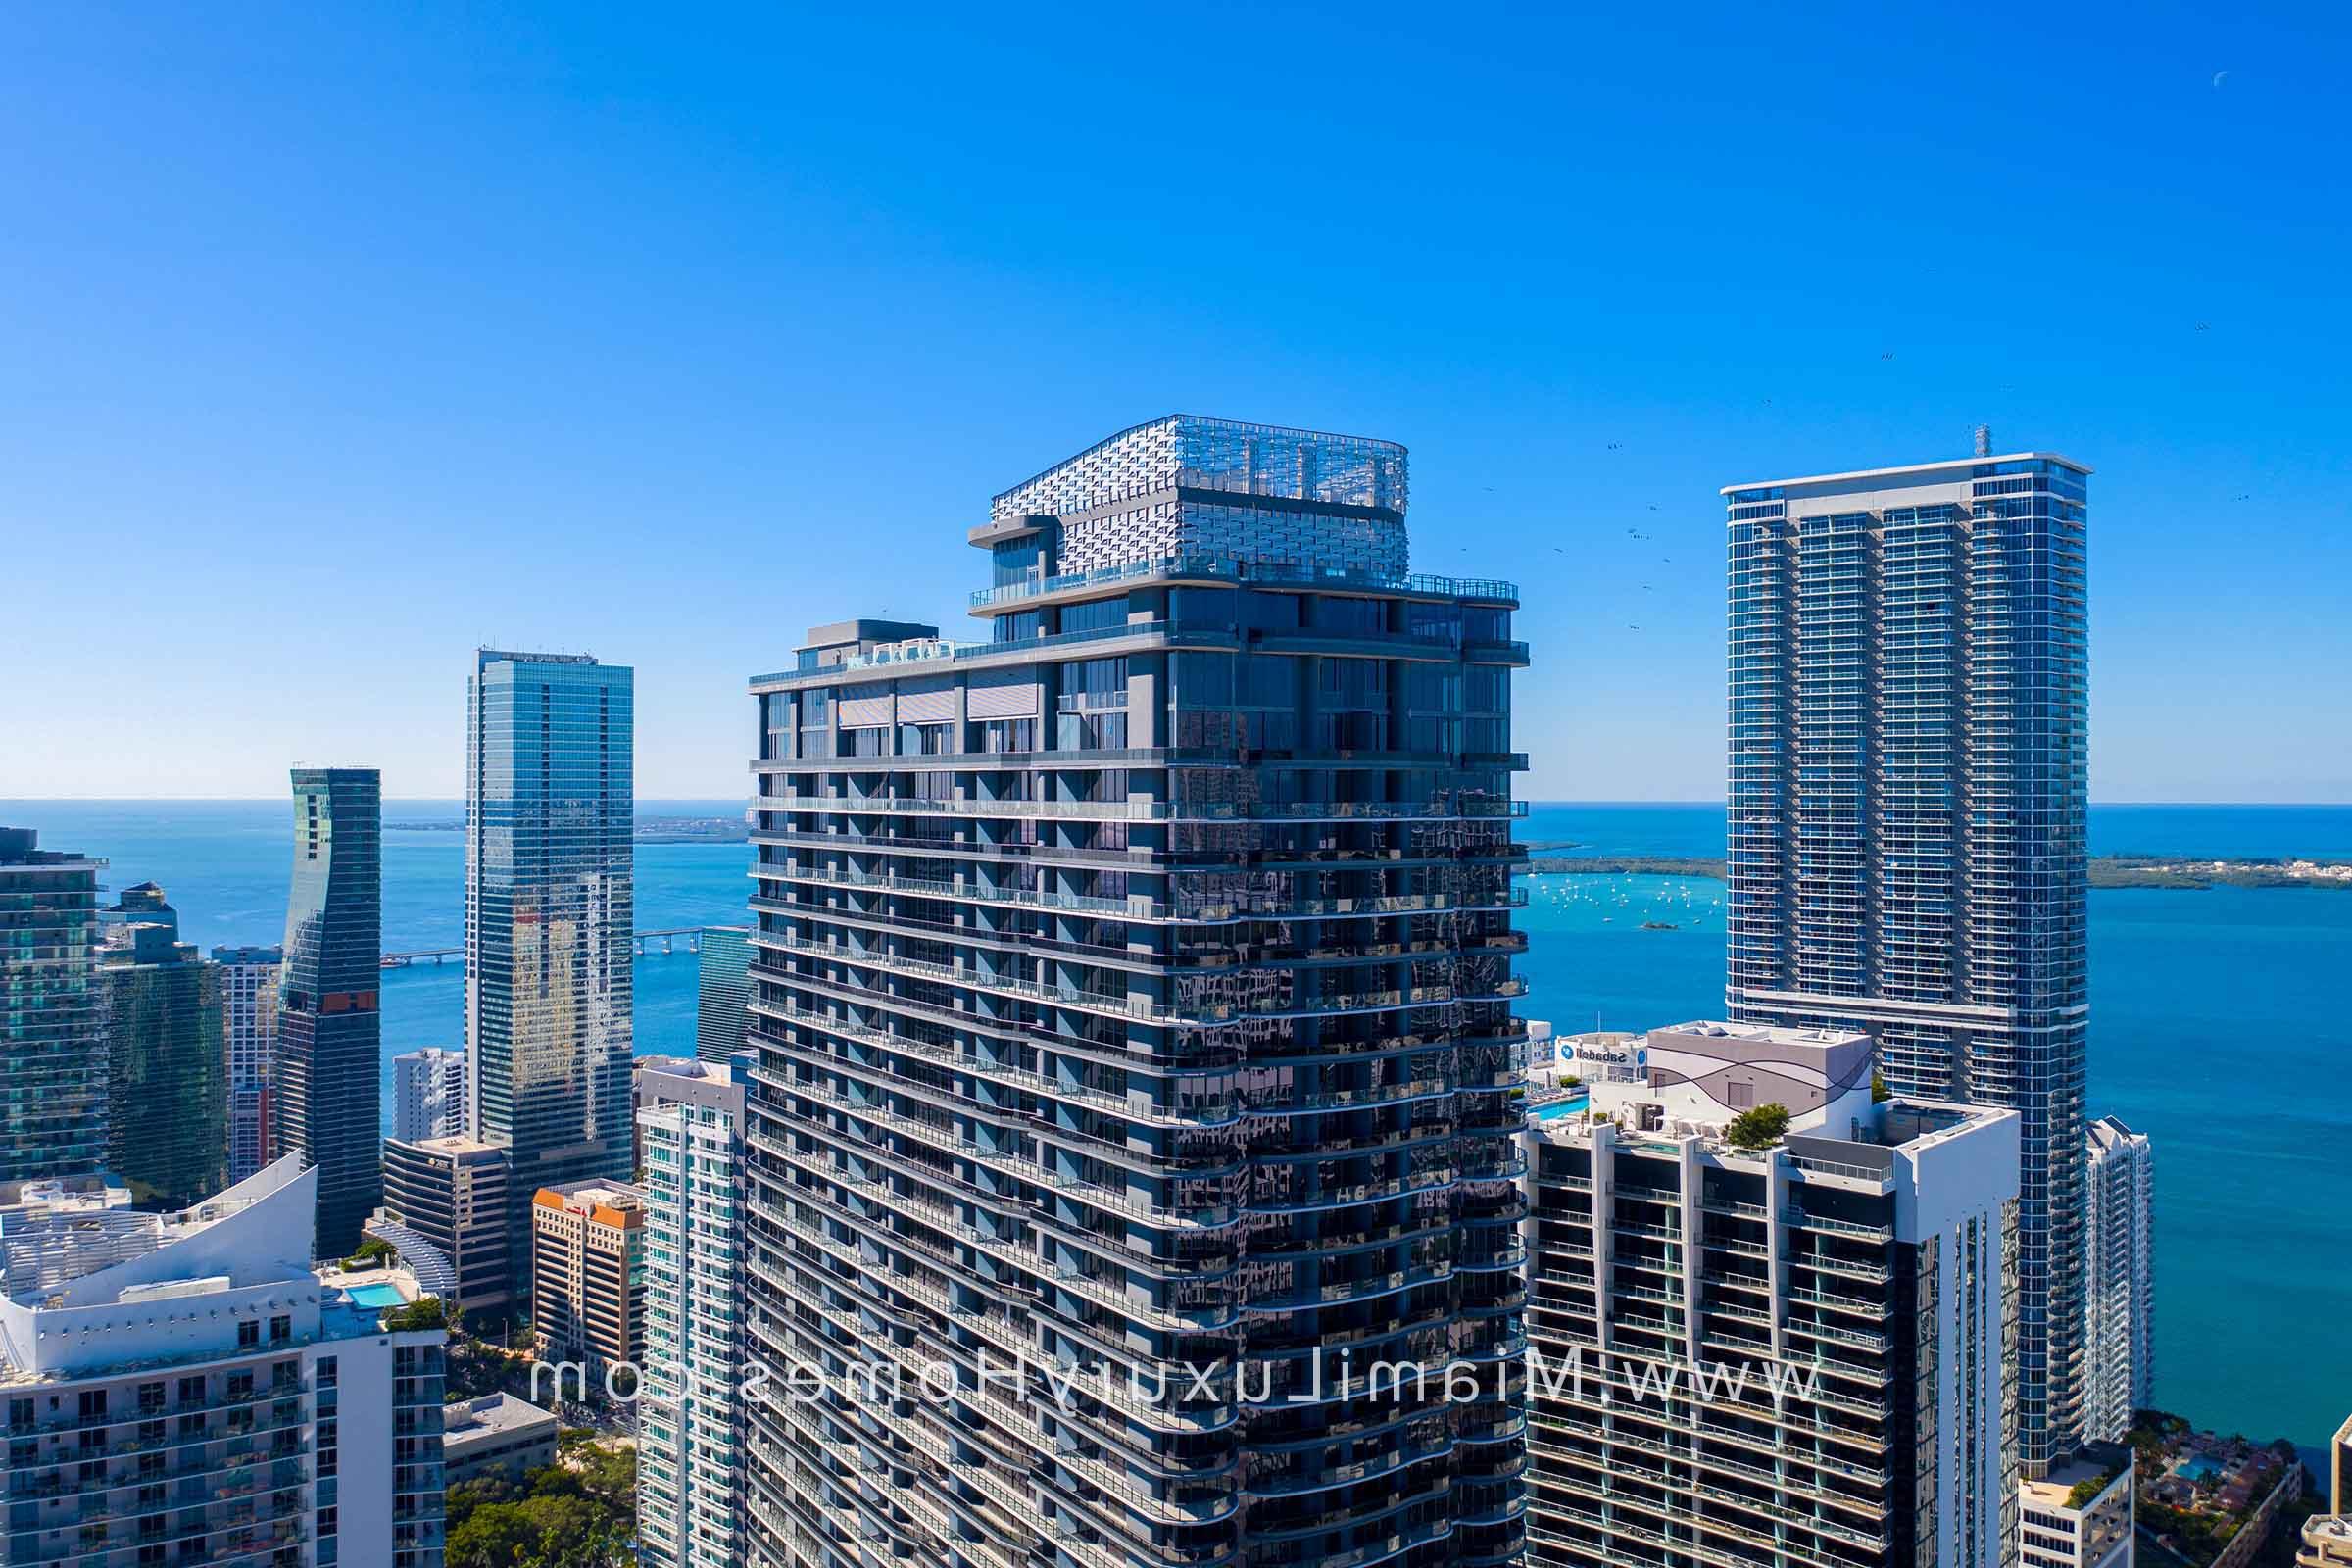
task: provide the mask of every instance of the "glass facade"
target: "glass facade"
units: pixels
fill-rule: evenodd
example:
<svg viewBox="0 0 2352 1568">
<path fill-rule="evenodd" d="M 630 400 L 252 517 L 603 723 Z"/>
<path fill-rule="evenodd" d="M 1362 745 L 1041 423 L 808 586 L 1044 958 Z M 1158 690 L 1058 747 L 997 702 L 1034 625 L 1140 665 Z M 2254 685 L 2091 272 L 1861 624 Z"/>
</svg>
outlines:
<svg viewBox="0 0 2352 1568">
<path fill-rule="evenodd" d="M 33 829 L 0 828 L 0 1183 L 92 1174 L 104 1163 L 107 1051 L 101 1028 L 102 994 L 95 973 L 98 938 L 97 874 L 106 861 L 40 849 Z"/>
<path fill-rule="evenodd" d="M 518 1200 L 544 1187 L 588 1180 L 625 1180 L 631 1172 L 633 859 L 633 671 L 585 657 L 482 651 L 469 686 L 467 819 L 466 1016 L 469 1123 L 473 1136 L 510 1150 Z M 517 1201 L 514 1218 L 515 1256 L 529 1255 L 528 1201 Z"/>
<path fill-rule="evenodd" d="M 324 1258 L 348 1255 L 361 1242 L 361 1225 L 381 1200 L 381 1035 L 378 1008 L 381 952 L 380 775 L 369 768 L 299 768 L 293 770 L 293 863 L 280 985 L 276 1073 L 271 1092 L 277 1149 L 298 1152 L 318 1170 L 317 1246 Z"/>
<path fill-rule="evenodd" d="M 858 642 L 753 685 L 765 716 L 759 779 L 747 1180 L 750 1352 L 775 1366 L 808 1367 L 837 1397 L 757 1404 L 749 1425 L 750 1523 L 760 1559 L 848 1568 L 876 1540 L 913 1559 L 974 1568 L 1501 1563 L 1521 1556 L 1523 1218 L 1517 1133 L 1527 1041 L 1514 933 L 1508 700 L 1510 588 L 1331 565 L 1120 559 L 1098 574 L 1060 571 L 1068 518 L 1035 521 L 1043 491 L 1015 504 L 1043 543 L 1034 577 L 983 591 L 992 614 L 1035 617 L 1019 639 L 924 653 Z M 1434 710 L 1474 687 L 1487 705 L 1476 748 Z"/>
<path fill-rule="evenodd" d="M 174 942 L 175 928 L 162 925 L 131 926 L 131 944 L 112 952 L 98 969 L 104 985 L 110 1093 L 105 1123 L 108 1170 L 128 1189 L 139 1207 L 178 1210 L 227 1186 L 228 1133 L 224 1007 L 220 966 L 203 961 L 193 946 Z"/>
<path fill-rule="evenodd" d="M 2027 454 L 1729 489 L 1729 894 L 1727 1004 L 1738 1020 L 1865 1027 L 1878 1039 L 1882 1072 L 1897 1092 L 2018 1108 L 2025 1127 L 2020 1227 L 2021 1437 L 2029 1475 L 2068 1456 L 2082 1441 L 2085 992 L 2085 469 L 2062 459 Z"/>
<path fill-rule="evenodd" d="M 749 966 L 751 951 L 747 927 L 706 927 L 698 938 L 698 1004 L 696 1056 L 705 1062 L 723 1063 L 745 1048 L 748 1023 Z"/>
</svg>

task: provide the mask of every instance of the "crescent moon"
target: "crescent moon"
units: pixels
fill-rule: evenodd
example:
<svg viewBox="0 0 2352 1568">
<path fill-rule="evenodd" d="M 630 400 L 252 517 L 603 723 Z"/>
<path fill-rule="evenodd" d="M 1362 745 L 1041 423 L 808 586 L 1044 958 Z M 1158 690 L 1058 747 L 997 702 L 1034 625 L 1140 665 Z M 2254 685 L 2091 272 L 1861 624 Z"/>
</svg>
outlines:
<svg viewBox="0 0 2352 1568">
<path fill-rule="evenodd" d="M 2229 74 L 2228 69 L 2216 72 L 2212 78 L 2212 86 L 2217 89 L 2222 87 L 2224 80 Z"/>
</svg>

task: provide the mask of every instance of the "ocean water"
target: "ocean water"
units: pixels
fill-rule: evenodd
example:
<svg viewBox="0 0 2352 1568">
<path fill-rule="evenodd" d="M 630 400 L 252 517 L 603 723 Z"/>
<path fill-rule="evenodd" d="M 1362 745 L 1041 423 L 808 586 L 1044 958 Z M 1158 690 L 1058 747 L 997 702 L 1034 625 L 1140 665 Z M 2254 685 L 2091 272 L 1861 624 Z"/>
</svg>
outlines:
<svg viewBox="0 0 2352 1568">
<path fill-rule="evenodd" d="M 2101 890 L 2090 894 L 2090 1112 L 2117 1115 L 2154 1139 L 2156 1159 L 2156 1401 L 2205 1426 L 2319 1446 L 2352 1407 L 2352 1205 L 2341 1197 L 2352 1170 L 2352 1028 L 2345 1004 L 2352 963 L 2352 891 L 2214 889 L 2205 891 Z M 1697 879 L 1562 874 L 1530 879 L 1529 1013 L 1567 1028 L 1637 1028 L 1717 1014 L 1722 1006 L 1722 883 Z M 204 945 L 281 940 L 291 808 L 278 802 L 0 802 L 0 823 L 39 827 L 45 846 L 108 857 L 110 886 L 156 879 L 178 907 L 185 939 Z M 2093 852 L 2352 858 L 2352 807 L 2092 807 L 2089 825 Z M 1521 828 L 1524 841 L 1569 840 L 1597 855 L 1721 856 L 1724 849 L 1721 806 L 1538 804 Z M 385 832 L 384 942 L 391 952 L 455 946 L 463 939 L 462 835 L 404 829 Z M 635 856 L 639 929 L 741 922 L 751 855 L 745 845 L 640 845 Z M 424 1045 L 461 1045 L 464 976 L 456 963 L 387 971 L 382 997 L 386 1055 Z M 636 1043 L 639 1054 L 692 1054 L 697 959 L 682 952 L 636 962 Z M 455 802 L 387 802 L 386 823 L 460 820 Z M 643 815 L 728 815 L 741 802 L 647 802 Z"/>
</svg>

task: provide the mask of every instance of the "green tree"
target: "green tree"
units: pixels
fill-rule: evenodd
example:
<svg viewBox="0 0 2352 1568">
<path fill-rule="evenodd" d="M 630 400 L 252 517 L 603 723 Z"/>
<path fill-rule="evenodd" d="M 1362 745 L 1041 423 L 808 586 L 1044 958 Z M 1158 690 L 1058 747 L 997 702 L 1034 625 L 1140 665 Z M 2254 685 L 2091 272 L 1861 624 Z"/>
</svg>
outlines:
<svg viewBox="0 0 2352 1568">
<path fill-rule="evenodd" d="M 1788 1107 L 1777 1102 L 1772 1102 L 1741 1112 L 1731 1121 L 1726 1130 L 1727 1139 L 1736 1149 L 1759 1151 L 1776 1147 L 1787 1133 L 1791 1117 Z"/>
<path fill-rule="evenodd" d="M 438 1297 L 427 1296 L 406 1304 L 386 1311 L 381 1321 L 382 1328 L 387 1332 L 455 1328 L 453 1317 Z"/>
</svg>

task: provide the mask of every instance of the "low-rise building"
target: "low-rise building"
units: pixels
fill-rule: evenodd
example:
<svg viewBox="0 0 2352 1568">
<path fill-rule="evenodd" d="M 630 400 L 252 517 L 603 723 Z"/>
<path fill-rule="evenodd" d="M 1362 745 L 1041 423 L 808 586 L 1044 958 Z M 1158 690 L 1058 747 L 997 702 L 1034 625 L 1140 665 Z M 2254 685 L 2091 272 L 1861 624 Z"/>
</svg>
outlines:
<svg viewBox="0 0 2352 1568">
<path fill-rule="evenodd" d="M 2131 1568 L 2134 1560 L 2135 1517 L 2135 1461 L 2132 1448 L 2113 1445 L 2094 1445 L 2043 1477 L 2020 1481 L 2021 1559 L 2026 1568 Z"/>
<path fill-rule="evenodd" d="M 8 1287 L 0 1308 L 0 1391 L 9 1429 L 7 1562 L 26 1568 L 143 1568 L 147 1564 L 217 1563 L 290 1568 L 328 1562 L 428 1568 L 442 1564 L 444 1330 L 394 1316 L 416 1299 L 416 1281 L 397 1269 L 349 1276 L 311 1268 L 317 1174 L 290 1154 L 197 1206 L 168 1214 L 132 1211 L 92 1193 L 58 1193 L 56 1208 L 25 1193 L 0 1222 Z"/>
<path fill-rule="evenodd" d="M 549 1357 L 572 1356 L 608 1366 L 642 1360 L 645 1218 L 645 1194 L 637 1187 L 615 1182 L 585 1181 L 539 1189 L 533 1200 L 531 1276 L 534 1322 Z"/>
<path fill-rule="evenodd" d="M 557 1415 L 503 1392 L 447 1404 L 444 1411 L 444 1465 L 447 1484 L 452 1487 L 492 1474 L 518 1482 L 529 1472 L 555 1463 L 561 1425 Z"/>
<path fill-rule="evenodd" d="M 1533 1564 L 1773 1561 L 1787 1568 L 1851 1568 L 1935 1561 L 1946 1568 L 2000 1568 L 2016 1524 L 2016 1237 L 2020 1138 L 2016 1111 L 1901 1098 L 1873 1102 L 1870 1037 L 1859 1033 L 1702 1021 L 1600 1043 L 1580 1061 L 1587 1102 L 1538 1109 L 1527 1125 L 1528 1556 Z"/>
</svg>

